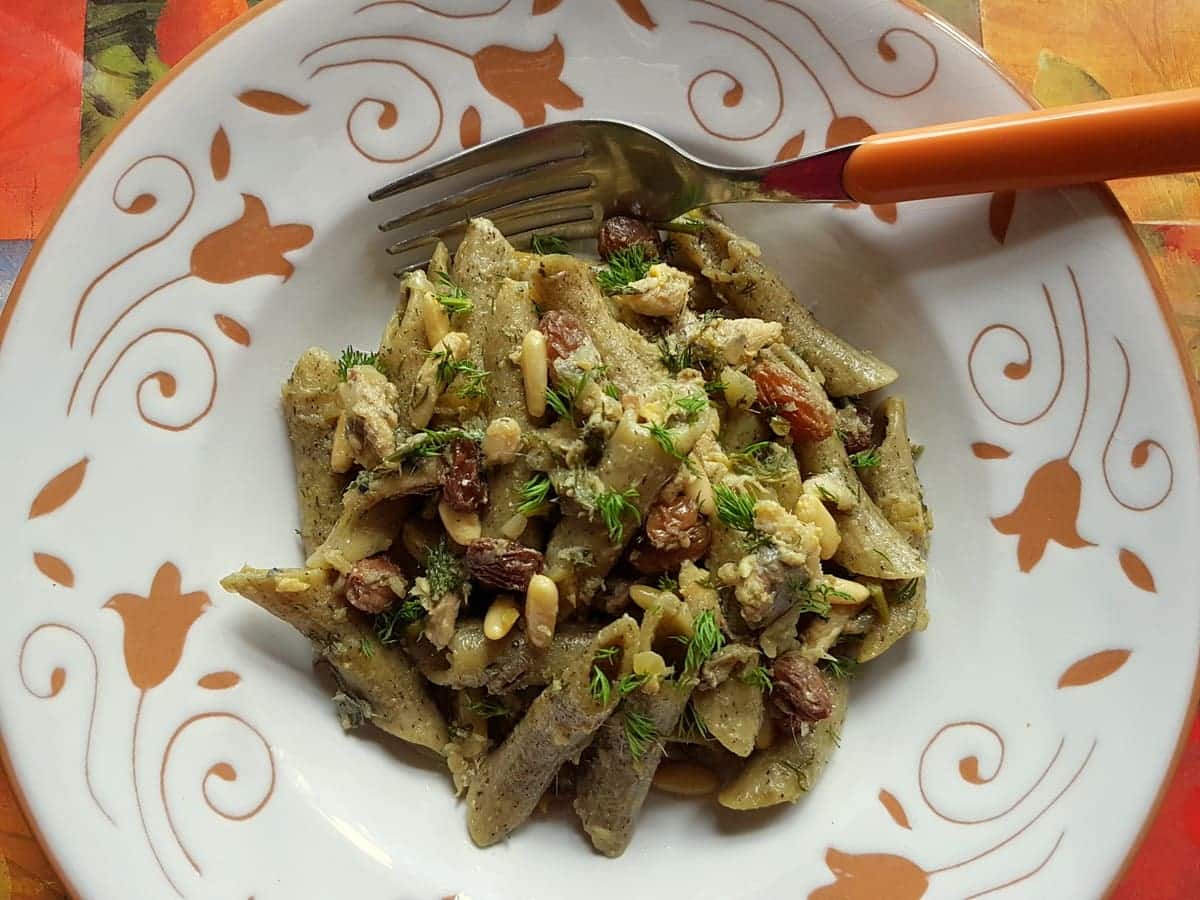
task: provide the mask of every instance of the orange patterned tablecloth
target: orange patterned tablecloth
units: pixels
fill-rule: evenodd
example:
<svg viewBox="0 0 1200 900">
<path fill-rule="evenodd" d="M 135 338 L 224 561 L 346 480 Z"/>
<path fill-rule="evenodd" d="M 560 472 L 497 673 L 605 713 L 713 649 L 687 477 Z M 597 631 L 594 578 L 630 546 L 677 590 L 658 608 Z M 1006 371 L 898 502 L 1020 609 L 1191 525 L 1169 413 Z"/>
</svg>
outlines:
<svg viewBox="0 0 1200 900">
<path fill-rule="evenodd" d="M 117 120 L 154 81 L 209 35 L 259 0 L 0 0 L 0 301 L 2 305 L 31 244 L 87 156 Z M 1047 106 L 1200 85 L 1200 1 L 1181 0 L 926 0 L 927 5 L 979 42 L 1023 88 Z M 1157 267 L 1175 309 L 1194 376 L 1200 377 L 1200 175 L 1121 181 L 1113 185 Z M 1164 900 L 1200 897 L 1200 727 L 1194 727 L 1180 767 L 1143 847 L 1114 896 L 1119 900 Z M 0 898 L 60 898 L 66 895 L 30 830 L 5 776 L 0 772 Z"/>
</svg>

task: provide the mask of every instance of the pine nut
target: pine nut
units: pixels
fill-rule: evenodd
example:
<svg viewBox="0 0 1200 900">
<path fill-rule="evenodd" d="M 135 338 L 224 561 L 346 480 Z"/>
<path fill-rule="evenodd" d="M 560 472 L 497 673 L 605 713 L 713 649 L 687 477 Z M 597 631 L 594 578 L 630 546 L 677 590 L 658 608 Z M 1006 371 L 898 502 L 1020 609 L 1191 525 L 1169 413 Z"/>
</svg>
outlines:
<svg viewBox="0 0 1200 900">
<path fill-rule="evenodd" d="M 512 462 L 516 457 L 520 449 L 522 440 L 520 425 L 511 417 L 500 417 L 493 420 L 486 429 L 481 447 L 485 462 L 490 465 L 502 465 Z"/>
<path fill-rule="evenodd" d="M 700 796 L 714 792 L 719 785 L 719 780 L 714 772 L 707 768 L 697 764 L 678 761 L 666 761 L 659 766 L 653 777 L 653 785 L 657 788 L 669 793 L 685 796 Z"/>
<path fill-rule="evenodd" d="M 859 583 L 831 575 L 825 575 L 824 579 L 830 590 L 826 596 L 831 604 L 853 605 L 860 604 L 870 599 L 870 591 L 866 586 Z M 836 596 L 834 592 L 846 595 L 846 597 Z"/>
<path fill-rule="evenodd" d="M 477 512 L 472 511 L 462 512 L 454 510 L 443 498 L 438 505 L 438 513 L 446 532 L 455 543 L 464 546 L 481 537 L 481 523 Z"/>
<path fill-rule="evenodd" d="M 646 585 L 636 584 L 630 587 L 629 592 L 630 599 L 642 609 L 649 609 L 662 603 L 662 592 Z"/>
<path fill-rule="evenodd" d="M 518 513 L 509 518 L 500 528 L 500 532 L 502 536 L 511 540 L 515 540 L 519 538 L 527 526 L 529 520 L 523 515 Z"/>
<path fill-rule="evenodd" d="M 797 501 L 794 514 L 800 521 L 809 523 L 817 528 L 820 544 L 820 558 L 823 560 L 831 558 L 840 546 L 841 538 L 837 524 L 828 510 L 816 495 L 803 492 Z"/>
<path fill-rule="evenodd" d="M 346 417 L 344 413 L 339 415 L 332 440 L 330 466 L 334 473 L 347 473 L 353 465 L 354 458 L 347 434 L 347 426 Z"/>
<path fill-rule="evenodd" d="M 525 625 L 528 638 L 534 646 L 543 648 L 548 646 L 554 634 L 559 606 L 559 593 L 557 585 L 546 575 L 538 574 L 532 577 L 527 588 L 525 606 Z"/>
<path fill-rule="evenodd" d="M 546 406 L 546 390 L 548 386 L 548 362 L 547 347 L 544 335 L 536 329 L 532 329 L 524 336 L 521 352 L 521 363 L 527 410 L 532 417 L 539 418 L 545 414 Z"/>
<path fill-rule="evenodd" d="M 508 595 L 500 595 L 492 602 L 485 615 L 483 629 L 486 638 L 490 640 L 499 640 L 506 636 L 512 628 L 520 614 L 512 597 Z"/>
</svg>

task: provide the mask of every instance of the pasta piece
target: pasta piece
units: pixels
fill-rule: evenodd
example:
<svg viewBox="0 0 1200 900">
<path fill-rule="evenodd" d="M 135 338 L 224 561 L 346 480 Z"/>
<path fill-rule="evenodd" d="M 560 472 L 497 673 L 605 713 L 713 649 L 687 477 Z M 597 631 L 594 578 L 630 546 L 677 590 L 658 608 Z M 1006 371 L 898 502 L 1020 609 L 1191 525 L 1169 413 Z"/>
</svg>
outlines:
<svg viewBox="0 0 1200 900">
<path fill-rule="evenodd" d="M 754 748 L 755 738 L 761 726 L 764 709 L 762 688 L 757 684 L 742 679 L 742 675 L 758 663 L 759 653 L 751 648 L 735 644 L 725 648 L 705 665 L 705 678 L 722 679 L 713 687 L 697 691 L 691 699 L 697 714 L 707 730 L 722 746 L 739 757 L 747 757 Z"/>
<path fill-rule="evenodd" d="M 727 808 L 737 810 L 759 809 L 785 802 L 795 802 L 814 787 L 838 742 L 847 704 L 848 690 L 846 680 L 827 679 L 833 698 L 833 710 L 829 717 L 810 726 L 807 732 L 781 736 L 771 748 L 755 751 L 741 771 L 718 795 L 718 803 Z"/>
<path fill-rule="evenodd" d="M 489 220 L 476 218 L 469 221 L 463 239 L 455 253 L 451 273 L 454 285 L 469 296 L 473 304 L 473 310 L 457 317 L 465 322 L 463 328 L 470 341 L 471 360 L 486 371 L 495 373 L 496 369 L 486 364 L 485 357 L 486 348 L 493 343 L 492 335 L 501 323 L 495 318 L 494 309 L 497 294 L 512 268 L 514 250 L 498 229 Z M 493 389 L 494 373 L 488 380 L 489 392 Z"/>
<path fill-rule="evenodd" d="M 527 411 L 521 368 L 509 358 L 526 333 L 537 326 L 537 316 L 532 303 L 529 284 L 505 279 L 496 292 L 488 315 L 493 320 L 484 347 L 484 367 L 491 373 L 489 387 L 491 416 L 508 417 L 517 422 L 524 434 L 529 432 L 535 427 Z M 507 536 L 504 529 L 514 518 L 522 501 L 518 490 L 534 473 L 525 456 L 520 454 L 512 463 L 490 473 L 490 503 L 482 518 L 482 530 L 485 537 Z"/>
<path fill-rule="evenodd" d="M 862 481 L 884 515 L 922 557 L 926 551 L 931 522 L 923 501 L 909 439 L 905 403 L 899 397 L 890 397 L 880 408 L 886 420 L 885 435 L 879 447 L 880 461 L 878 466 L 862 470 Z M 886 619 L 877 617 L 863 637 L 857 657 L 860 663 L 878 657 L 911 631 L 922 631 L 928 624 L 928 614 L 925 607 L 926 580 L 922 577 L 902 582 L 883 582 L 888 614 Z"/>
<path fill-rule="evenodd" d="M 399 647 L 380 645 L 368 620 L 344 602 L 333 586 L 331 574 L 322 569 L 266 570 L 246 567 L 220 582 L 227 591 L 239 594 L 299 630 L 313 642 L 319 654 L 331 664 L 344 691 L 373 725 L 392 735 L 442 754 L 449 739 L 446 724 L 417 669 Z"/>
<path fill-rule="evenodd" d="M 819 324 L 810 312 L 760 259 L 757 246 L 739 238 L 726 226 L 707 213 L 699 213 L 706 225 L 698 236 L 681 233 L 673 236 L 685 258 L 711 281 L 717 291 L 740 315 L 781 323 L 784 341 L 823 375 L 825 390 L 835 397 L 862 395 L 892 383 L 899 375 L 894 369 L 868 352 L 856 348 Z"/>
<path fill-rule="evenodd" d="M 640 391 L 666 378 L 657 349 L 639 333 L 616 320 L 594 279 L 587 264 L 570 256 L 556 255 L 541 258 L 532 280 L 535 301 L 544 309 L 570 311 L 579 317 L 608 368 L 609 378 L 625 391 Z"/>
<path fill-rule="evenodd" d="M 307 563 L 310 567 L 332 567 L 345 574 L 353 563 L 387 549 L 396 537 L 397 524 L 403 520 L 402 510 L 405 498 L 413 495 L 430 493 L 440 486 L 440 468 L 437 461 L 431 461 L 414 470 L 378 470 L 367 474 L 365 491 L 353 486 L 345 492 L 341 515 L 323 543 L 309 557 Z"/>
<path fill-rule="evenodd" d="M 295 468 L 300 511 L 300 534 L 306 556 L 325 540 L 341 513 L 341 496 L 349 479 L 331 470 L 331 455 L 336 424 L 340 410 L 337 401 L 339 380 L 337 364 L 329 354 L 318 348 L 310 348 L 303 353 L 281 392 L 283 410 Z"/>
<path fill-rule="evenodd" d="M 644 425 L 638 423 L 637 413 L 631 409 L 626 411 L 606 446 L 595 474 L 597 481 L 609 491 L 623 492 L 627 503 L 637 514 L 627 512 L 622 516 L 623 530 L 616 541 L 599 520 L 580 516 L 565 516 L 552 533 L 546 553 L 547 573 L 576 605 L 587 602 L 599 592 L 606 576 L 636 533 L 637 527 L 665 484 L 678 472 L 681 458 L 687 454 L 708 425 L 702 416 L 695 423 L 679 425 L 670 433 L 677 456 L 669 454 Z"/>
<path fill-rule="evenodd" d="M 422 314 L 423 307 L 435 293 L 433 284 L 423 272 L 413 272 L 406 275 L 402 284 L 402 305 L 393 315 L 382 336 L 378 356 L 381 366 L 398 389 L 397 413 L 402 428 L 409 428 L 413 407 L 413 390 L 417 374 L 426 358 L 430 347 L 426 337 Z"/>
<path fill-rule="evenodd" d="M 610 686 L 631 671 L 638 642 L 638 627 L 633 619 L 625 615 L 602 629 L 590 644 L 549 687 L 543 690 L 503 743 L 484 760 L 467 796 L 469 835 L 478 846 L 487 847 L 503 839 L 529 817 L 562 765 L 582 752 L 619 702 L 618 692 Z M 596 671 L 603 671 L 610 687 L 606 693 L 590 689 Z M 616 647 L 616 653 L 598 662 L 596 653 Z"/>
<path fill-rule="evenodd" d="M 582 761 L 577 777 L 574 807 L 595 848 L 609 857 L 621 856 L 631 840 L 635 822 L 651 786 L 655 771 L 664 757 L 664 746 L 659 736 L 673 733 L 694 689 L 695 679 L 681 679 L 665 684 L 655 683 L 653 694 L 648 685 L 633 692 L 622 701 L 616 713 L 604 723 Z M 664 595 L 658 606 L 646 612 L 640 631 L 640 650 L 668 653 L 681 646 L 676 638 L 691 638 L 691 614 L 679 599 Z"/>
<path fill-rule="evenodd" d="M 820 442 L 801 442 L 796 445 L 796 452 L 802 467 L 807 473 L 830 473 L 840 478 L 856 495 L 854 506 L 847 511 L 836 510 L 833 514 L 841 536 L 841 543 L 832 558 L 835 563 L 856 574 L 885 579 L 910 579 L 925 576 L 925 566 L 922 557 L 887 520 L 866 492 L 861 490 L 861 484 L 839 437 L 835 434 Z"/>
<path fill-rule="evenodd" d="M 598 626 L 569 622 L 557 628 L 549 646 L 543 651 L 530 644 L 523 629 L 514 627 L 503 639 L 494 641 L 485 638 L 481 621 L 461 620 L 443 655 L 430 652 L 428 642 L 417 641 L 412 648 L 413 655 L 422 673 L 431 683 L 456 689 L 482 687 L 492 694 L 509 692 L 532 686 L 544 686 L 564 671 L 569 663 L 590 644 L 599 630 Z"/>
</svg>

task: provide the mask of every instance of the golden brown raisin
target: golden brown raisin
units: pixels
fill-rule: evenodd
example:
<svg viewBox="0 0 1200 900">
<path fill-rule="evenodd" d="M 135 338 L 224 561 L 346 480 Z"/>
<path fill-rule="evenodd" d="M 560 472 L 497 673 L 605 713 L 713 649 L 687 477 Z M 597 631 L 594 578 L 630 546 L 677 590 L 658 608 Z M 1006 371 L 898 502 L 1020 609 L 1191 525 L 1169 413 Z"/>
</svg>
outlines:
<svg viewBox="0 0 1200 900">
<path fill-rule="evenodd" d="M 757 387 L 759 403 L 771 408 L 789 423 L 793 441 L 822 441 L 833 433 L 833 420 L 831 407 L 820 388 L 810 383 L 783 366 L 764 361 L 756 364 L 750 373 Z"/>
<path fill-rule="evenodd" d="M 773 688 L 770 697 L 782 721 L 795 731 L 804 722 L 815 722 L 826 718 L 832 713 L 833 701 L 829 687 L 817 666 L 805 659 L 800 651 L 790 651 L 783 654 L 775 661 L 772 671 Z"/>
<path fill-rule="evenodd" d="M 443 497 L 452 509 L 462 512 L 477 511 L 488 504 L 487 485 L 481 473 L 481 452 L 478 444 L 470 440 L 455 440 L 450 447 L 450 462 L 443 472 L 442 477 Z"/>
<path fill-rule="evenodd" d="M 598 236 L 598 252 L 601 258 L 606 261 L 616 252 L 641 244 L 648 259 L 661 259 L 663 255 L 663 247 L 657 230 L 651 225 L 639 219 L 621 216 L 607 218 L 603 223 Z"/>
<path fill-rule="evenodd" d="M 656 503 L 647 514 L 644 532 L 637 538 L 630 554 L 630 563 L 642 574 L 654 574 L 676 570 L 685 561 L 699 559 L 706 553 L 711 539 L 711 532 L 706 522 L 701 518 L 695 501 L 685 495 L 681 495 L 670 501 Z"/>
<path fill-rule="evenodd" d="M 345 597 L 349 604 L 362 612 L 373 614 L 383 612 L 406 588 L 401 568 L 382 554 L 354 562 L 346 578 Z"/>
<path fill-rule="evenodd" d="M 470 579 L 486 586 L 498 589 L 525 592 L 533 576 L 542 571 L 544 559 L 542 553 L 514 541 L 494 538 L 479 538 L 469 543 L 465 555 L 465 561 Z"/>
<path fill-rule="evenodd" d="M 567 357 L 585 343 L 589 337 L 579 317 L 570 312 L 552 310 L 542 315 L 538 328 L 546 338 L 547 348 L 547 357 L 552 371 L 555 360 Z"/>
</svg>

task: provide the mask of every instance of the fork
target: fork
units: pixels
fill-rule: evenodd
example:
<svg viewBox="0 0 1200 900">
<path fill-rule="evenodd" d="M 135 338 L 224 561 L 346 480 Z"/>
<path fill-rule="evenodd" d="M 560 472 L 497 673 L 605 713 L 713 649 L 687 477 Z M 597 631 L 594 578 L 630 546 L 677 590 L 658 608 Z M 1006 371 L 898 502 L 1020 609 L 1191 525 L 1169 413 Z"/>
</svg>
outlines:
<svg viewBox="0 0 1200 900">
<path fill-rule="evenodd" d="M 399 179 L 369 194 L 370 201 L 426 197 L 379 226 L 382 231 L 400 231 L 401 238 L 388 248 L 403 264 L 418 265 L 440 239 L 454 247 L 471 218 L 488 217 L 518 247 L 547 230 L 569 240 L 596 235 L 605 217 L 622 213 L 662 224 L 700 206 L 751 201 L 891 203 L 956 195 L 1075 185 L 1117 178 L 1166 174 L 1200 169 L 1200 88 L 939 125 L 870 136 L 861 141 L 765 166 L 728 168 L 707 163 L 646 127 L 617 120 L 576 120 L 537 127 L 476 146 Z"/>
</svg>

